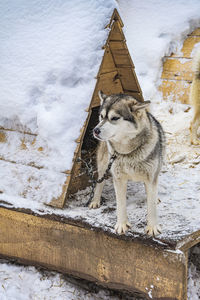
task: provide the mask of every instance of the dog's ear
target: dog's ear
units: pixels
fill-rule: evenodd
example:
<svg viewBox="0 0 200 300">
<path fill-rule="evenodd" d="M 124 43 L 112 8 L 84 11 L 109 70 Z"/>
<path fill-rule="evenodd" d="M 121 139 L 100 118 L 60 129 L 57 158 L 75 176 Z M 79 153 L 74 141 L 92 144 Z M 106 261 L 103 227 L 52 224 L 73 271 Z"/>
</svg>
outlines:
<svg viewBox="0 0 200 300">
<path fill-rule="evenodd" d="M 132 99 L 134 100 L 129 103 L 129 107 L 131 111 L 132 112 L 136 112 L 144 108 L 147 108 L 151 102 L 149 100 L 147 101 L 141 102 L 137 101 L 134 99 Z"/>
<path fill-rule="evenodd" d="M 135 104 L 134 107 L 134 111 L 137 111 L 144 108 L 147 108 L 151 102 L 149 100 L 147 101 L 141 102 L 137 102 L 136 106 Z"/>
<path fill-rule="evenodd" d="M 98 92 L 99 99 L 100 97 L 101 104 L 101 106 L 107 97 L 101 90 Z"/>
</svg>

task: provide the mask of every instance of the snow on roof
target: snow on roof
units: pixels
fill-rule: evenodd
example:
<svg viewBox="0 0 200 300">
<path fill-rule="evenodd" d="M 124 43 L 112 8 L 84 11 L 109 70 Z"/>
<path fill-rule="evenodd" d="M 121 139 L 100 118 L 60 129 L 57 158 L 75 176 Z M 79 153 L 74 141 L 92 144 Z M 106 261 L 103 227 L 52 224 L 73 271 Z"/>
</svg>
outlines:
<svg viewBox="0 0 200 300">
<path fill-rule="evenodd" d="M 105 28 L 109 21 L 116 4 L 114 0 L 106 0 L 100 1 L 96 0 L 86 1 L 78 0 L 70 1 L 36 0 L 24 1 L 4 1 L 0 3 L 0 52 L 1 60 L 0 83 L 0 126 L 14 129 L 22 127 L 31 132 L 39 134 L 38 139 L 50 149 L 48 160 L 50 167 L 61 171 L 70 170 L 74 151 L 76 147 L 75 140 L 79 135 L 87 114 L 85 110 L 89 105 L 96 81 L 95 79 L 103 54 L 102 47 L 106 39 L 108 32 Z"/>
<path fill-rule="evenodd" d="M 96 81 L 96 77 L 103 54 L 102 48 L 110 31 L 104 27 L 109 23 L 116 4 L 114 0 L 90 0 L 58 1 L 50 0 L 12 1 L 0 2 L 0 55 L 1 59 L 0 78 L 0 130 L 0 171 L 1 177 L 0 186 L 0 192 L 9 197 L 16 199 L 20 197 L 40 202 L 49 202 L 61 195 L 63 184 L 67 181 L 65 172 L 71 169 L 73 156 L 77 145 L 75 141 L 79 136 L 87 116 L 86 109 L 90 103 Z"/>
</svg>

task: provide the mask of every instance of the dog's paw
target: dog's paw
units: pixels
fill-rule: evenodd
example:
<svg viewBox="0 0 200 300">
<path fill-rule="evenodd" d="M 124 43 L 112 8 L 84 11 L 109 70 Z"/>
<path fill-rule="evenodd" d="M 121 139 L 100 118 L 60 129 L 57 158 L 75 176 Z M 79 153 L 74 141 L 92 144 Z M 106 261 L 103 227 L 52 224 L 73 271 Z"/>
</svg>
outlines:
<svg viewBox="0 0 200 300">
<path fill-rule="evenodd" d="M 147 235 L 152 236 L 156 236 L 160 234 L 161 234 L 162 230 L 161 232 L 161 227 L 158 225 L 150 226 L 149 224 L 146 228 L 146 230 L 145 230 Z"/>
<path fill-rule="evenodd" d="M 100 207 L 100 201 L 96 202 L 98 201 L 92 201 L 89 205 L 90 210 L 91 208 L 95 209 Z"/>
<path fill-rule="evenodd" d="M 119 234 L 119 235 L 124 234 L 126 233 L 131 226 L 131 225 L 128 221 L 123 223 L 117 222 L 117 224 L 115 226 L 115 232 Z"/>
</svg>

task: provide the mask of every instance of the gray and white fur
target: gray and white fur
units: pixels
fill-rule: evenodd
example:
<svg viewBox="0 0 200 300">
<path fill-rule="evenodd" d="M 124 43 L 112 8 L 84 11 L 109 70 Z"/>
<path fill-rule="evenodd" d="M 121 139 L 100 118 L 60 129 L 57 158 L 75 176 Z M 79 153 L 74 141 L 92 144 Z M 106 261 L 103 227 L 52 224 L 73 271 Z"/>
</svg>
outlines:
<svg viewBox="0 0 200 300">
<path fill-rule="evenodd" d="M 165 146 L 165 139 L 163 130 L 159 122 L 154 118 L 152 114 L 147 111 L 150 101 L 140 102 L 131 96 L 123 94 L 117 94 L 108 96 L 99 91 L 99 95 L 101 102 L 99 121 L 98 125 L 93 130 L 94 137 L 100 141 L 97 152 L 97 158 L 98 178 L 101 178 L 105 172 L 112 154 L 116 153 L 117 157 L 112 165 L 111 169 L 116 197 L 117 207 L 117 222 L 114 230 L 119 234 L 125 233 L 131 225 L 128 221 L 126 205 L 126 193 L 128 180 L 144 182 L 147 195 L 147 222 L 146 233 L 151 236 L 159 234 L 161 230 L 157 220 L 157 204 L 158 198 L 157 194 L 158 186 L 158 176 L 162 166 Z M 89 208 L 96 208 L 100 206 L 100 201 L 104 183 L 99 183 L 96 187 L 93 200 L 90 204 Z"/>
</svg>

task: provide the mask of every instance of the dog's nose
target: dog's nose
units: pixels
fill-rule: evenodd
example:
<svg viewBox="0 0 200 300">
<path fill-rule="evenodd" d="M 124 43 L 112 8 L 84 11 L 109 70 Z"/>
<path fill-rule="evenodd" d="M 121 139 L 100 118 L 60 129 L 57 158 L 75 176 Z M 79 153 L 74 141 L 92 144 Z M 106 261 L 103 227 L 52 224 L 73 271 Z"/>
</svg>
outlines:
<svg viewBox="0 0 200 300">
<path fill-rule="evenodd" d="M 94 130 L 93 130 L 95 135 L 99 135 L 100 133 L 101 132 L 99 128 L 97 127 L 98 128 L 94 128 Z"/>
</svg>

